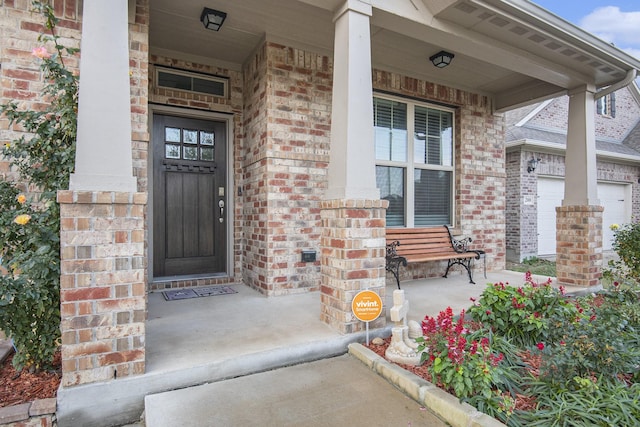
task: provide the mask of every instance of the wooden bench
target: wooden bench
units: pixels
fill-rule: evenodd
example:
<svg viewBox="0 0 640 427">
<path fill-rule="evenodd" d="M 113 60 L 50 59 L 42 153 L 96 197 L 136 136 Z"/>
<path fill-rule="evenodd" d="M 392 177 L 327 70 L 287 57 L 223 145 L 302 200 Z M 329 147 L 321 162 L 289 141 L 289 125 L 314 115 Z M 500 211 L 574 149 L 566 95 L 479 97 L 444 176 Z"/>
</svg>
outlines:
<svg viewBox="0 0 640 427">
<path fill-rule="evenodd" d="M 399 274 L 401 265 L 406 267 L 410 263 L 447 260 L 448 264 L 444 276 L 446 278 L 451 267 L 457 264 L 463 266 L 467 271 L 470 282 L 475 284 L 472 277 L 471 259 L 480 259 L 480 255 L 484 251 L 476 251 L 467 249 L 472 238 L 454 239 L 448 226 L 439 227 L 417 228 L 386 228 L 386 270 L 393 274 L 400 290 Z"/>
</svg>

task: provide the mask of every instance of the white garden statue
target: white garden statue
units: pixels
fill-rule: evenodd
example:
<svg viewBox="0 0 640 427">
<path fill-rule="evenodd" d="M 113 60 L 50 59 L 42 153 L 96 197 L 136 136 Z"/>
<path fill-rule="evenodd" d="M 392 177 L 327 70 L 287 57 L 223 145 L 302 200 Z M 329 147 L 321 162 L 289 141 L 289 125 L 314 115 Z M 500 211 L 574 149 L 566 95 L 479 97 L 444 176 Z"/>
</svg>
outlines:
<svg viewBox="0 0 640 427">
<path fill-rule="evenodd" d="M 421 352 L 417 352 L 418 344 L 415 340 L 416 336 L 416 324 L 419 330 L 420 328 L 416 321 L 412 321 L 411 328 L 407 325 L 407 321 L 406 317 L 409 310 L 409 301 L 405 299 L 404 290 L 395 290 L 393 293 L 393 306 L 390 310 L 390 315 L 391 319 L 395 324 L 392 330 L 392 336 L 391 341 L 385 353 L 386 358 L 393 362 L 414 366 L 421 365 Z"/>
</svg>

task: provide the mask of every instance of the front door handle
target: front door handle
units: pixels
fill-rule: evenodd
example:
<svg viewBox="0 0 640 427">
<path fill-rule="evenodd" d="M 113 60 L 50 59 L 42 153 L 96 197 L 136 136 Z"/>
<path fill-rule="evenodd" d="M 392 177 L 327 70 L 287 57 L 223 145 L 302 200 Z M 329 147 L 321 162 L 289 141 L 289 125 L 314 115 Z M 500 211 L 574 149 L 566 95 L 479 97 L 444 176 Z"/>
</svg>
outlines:
<svg viewBox="0 0 640 427">
<path fill-rule="evenodd" d="M 220 223 L 224 222 L 224 208 L 225 204 L 223 200 L 219 200 L 218 204 L 220 209 L 219 221 Z"/>
</svg>

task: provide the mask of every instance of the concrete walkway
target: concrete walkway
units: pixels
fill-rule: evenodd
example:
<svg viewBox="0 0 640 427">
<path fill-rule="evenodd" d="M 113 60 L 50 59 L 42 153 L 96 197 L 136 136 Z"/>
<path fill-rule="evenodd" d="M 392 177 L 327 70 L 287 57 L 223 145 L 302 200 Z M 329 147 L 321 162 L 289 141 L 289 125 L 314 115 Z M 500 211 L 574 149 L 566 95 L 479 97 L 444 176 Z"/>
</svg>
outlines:
<svg viewBox="0 0 640 427">
<path fill-rule="evenodd" d="M 443 427 L 447 425 L 432 413 L 379 376 L 371 372 L 363 363 L 349 355 L 341 356 L 177 391 L 148 396 L 145 400 L 147 427 L 200 427 L 205 426 L 284 427 L 302 426 L 306 427 L 347 426 L 357 427 L 420 426 Z"/>
</svg>

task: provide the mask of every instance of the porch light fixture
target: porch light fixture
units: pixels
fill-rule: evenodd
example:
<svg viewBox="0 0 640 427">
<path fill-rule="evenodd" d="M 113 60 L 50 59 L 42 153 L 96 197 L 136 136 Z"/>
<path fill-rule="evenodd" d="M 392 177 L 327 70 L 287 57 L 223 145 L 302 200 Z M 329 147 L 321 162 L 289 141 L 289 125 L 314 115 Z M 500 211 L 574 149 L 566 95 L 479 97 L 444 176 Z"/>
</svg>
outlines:
<svg viewBox="0 0 640 427">
<path fill-rule="evenodd" d="M 227 15 L 226 13 L 205 7 L 202 12 L 200 19 L 203 24 L 205 28 L 215 31 L 219 31 Z"/>
<path fill-rule="evenodd" d="M 433 64 L 435 66 L 439 68 L 443 68 L 449 65 L 454 57 L 454 54 L 452 54 L 443 50 L 431 56 L 429 59 Z"/>
<path fill-rule="evenodd" d="M 542 159 L 536 158 L 531 158 L 527 163 L 527 172 L 530 173 L 534 172 L 536 169 L 538 162 Z"/>
</svg>

